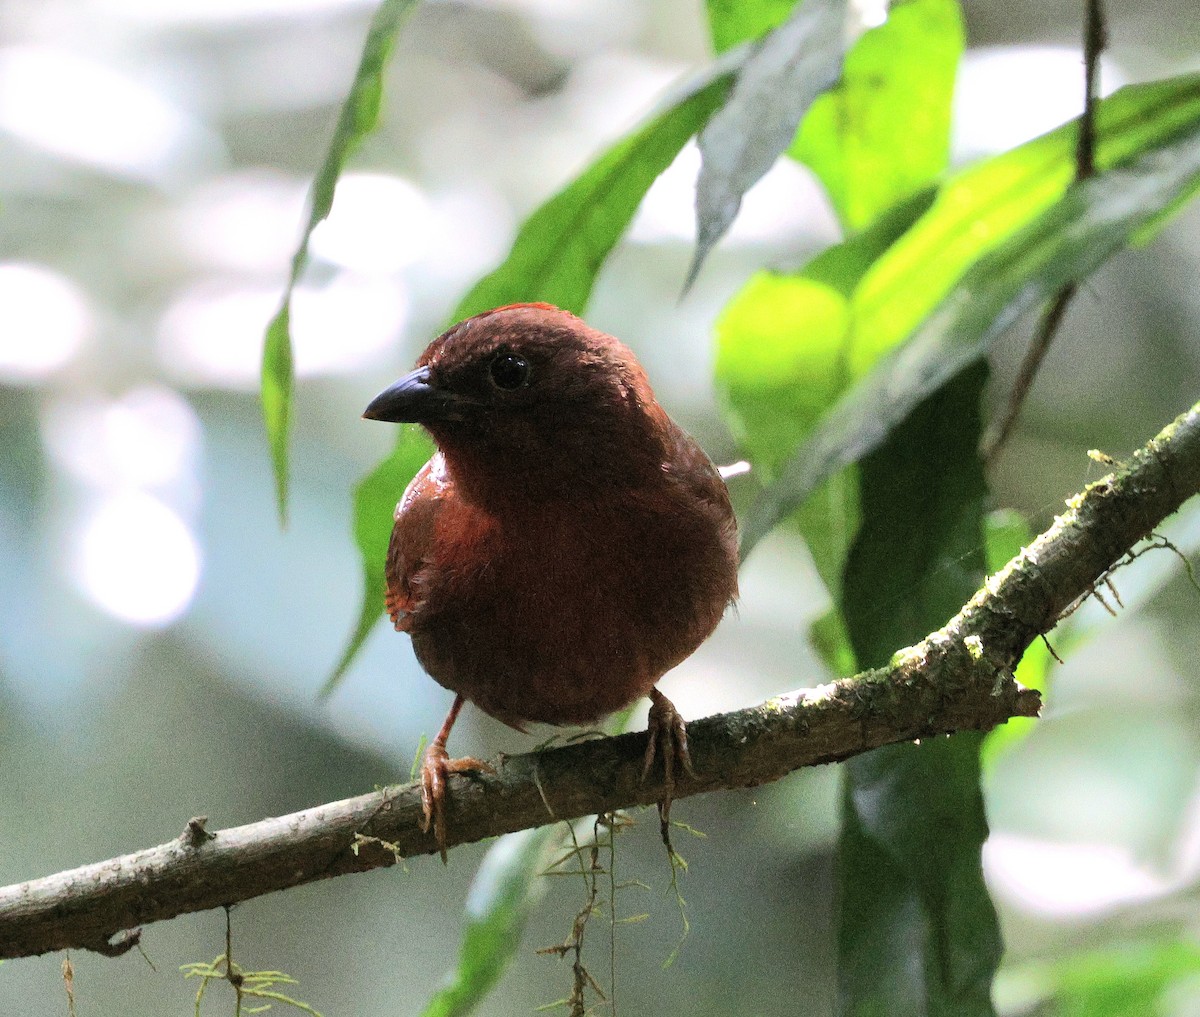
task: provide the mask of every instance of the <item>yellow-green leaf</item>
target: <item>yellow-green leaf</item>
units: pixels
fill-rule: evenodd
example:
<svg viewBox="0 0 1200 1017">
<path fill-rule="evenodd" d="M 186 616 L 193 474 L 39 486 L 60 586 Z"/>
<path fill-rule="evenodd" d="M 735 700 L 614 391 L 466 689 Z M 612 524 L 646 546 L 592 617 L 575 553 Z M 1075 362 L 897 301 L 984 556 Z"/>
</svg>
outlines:
<svg viewBox="0 0 1200 1017">
<path fill-rule="evenodd" d="M 863 228 L 884 210 L 935 182 L 946 169 L 949 153 L 951 110 L 955 78 L 964 43 L 964 30 L 957 0 L 909 0 L 894 5 L 885 23 L 866 32 L 846 54 L 839 83 L 814 101 L 789 152 L 816 172 L 844 226 L 852 232 Z"/>
</svg>

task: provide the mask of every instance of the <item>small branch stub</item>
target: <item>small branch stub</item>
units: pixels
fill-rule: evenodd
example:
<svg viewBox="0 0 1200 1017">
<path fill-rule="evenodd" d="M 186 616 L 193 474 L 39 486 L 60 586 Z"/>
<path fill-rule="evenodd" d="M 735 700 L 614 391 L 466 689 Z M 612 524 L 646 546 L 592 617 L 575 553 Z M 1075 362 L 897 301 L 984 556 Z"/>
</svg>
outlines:
<svg viewBox="0 0 1200 1017">
<path fill-rule="evenodd" d="M 197 816 L 189 820 L 180 838 L 185 845 L 196 849 L 209 841 L 215 839 L 216 834 L 210 832 L 205 828 L 208 821 L 208 816 Z"/>
<path fill-rule="evenodd" d="M 110 958 L 119 957 L 140 945 L 142 929 L 138 927 L 124 930 L 112 936 L 103 936 L 87 941 L 81 941 L 77 944 L 84 948 Z"/>
</svg>

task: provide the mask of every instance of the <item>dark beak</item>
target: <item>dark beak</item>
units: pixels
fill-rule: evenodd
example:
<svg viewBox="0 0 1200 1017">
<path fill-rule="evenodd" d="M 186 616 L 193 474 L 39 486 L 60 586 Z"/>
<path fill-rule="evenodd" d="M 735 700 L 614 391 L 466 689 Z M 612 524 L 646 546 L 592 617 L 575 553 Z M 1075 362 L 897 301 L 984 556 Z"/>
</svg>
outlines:
<svg viewBox="0 0 1200 1017">
<path fill-rule="evenodd" d="M 363 418 L 388 422 L 428 423 L 461 417 L 461 411 L 467 401 L 457 395 L 431 383 L 429 368 L 423 366 L 403 377 L 373 399 L 362 414 Z"/>
</svg>

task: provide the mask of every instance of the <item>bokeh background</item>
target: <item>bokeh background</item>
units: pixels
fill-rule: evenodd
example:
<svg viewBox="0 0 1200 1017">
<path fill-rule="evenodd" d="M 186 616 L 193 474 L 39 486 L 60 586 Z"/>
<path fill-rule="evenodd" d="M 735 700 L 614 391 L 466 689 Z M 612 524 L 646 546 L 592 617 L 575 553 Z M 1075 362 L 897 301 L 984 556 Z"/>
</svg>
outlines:
<svg viewBox="0 0 1200 1017">
<path fill-rule="evenodd" d="M 388 74 L 382 126 L 357 154 L 318 233 L 294 314 L 299 382 L 291 526 L 280 532 L 255 391 L 263 327 L 277 306 L 308 190 L 355 66 L 373 4 L 346 0 L 7 0 L 0 2 L 0 884 L 31 878 L 173 838 L 199 812 L 223 828 L 406 779 L 420 735 L 437 730 L 450 696 L 421 673 L 404 638 L 380 628 L 333 699 L 315 700 L 357 616 L 361 578 L 350 531 L 350 488 L 394 441 L 391 427 L 359 420 L 361 407 L 410 363 L 473 281 L 501 259 L 521 219 L 710 56 L 701 0 L 478 0 L 422 3 L 403 32 Z M 1004 1013 L 1032 1013 L 1038 964 L 1069 951 L 1200 929 L 1200 708 L 1195 659 L 1200 597 L 1163 553 L 1120 578 L 1130 608 L 1114 619 L 1083 616 L 1090 638 L 1069 654 L 1038 730 L 990 770 L 987 866 L 1011 952 L 997 993 Z M 617 1002 L 624 1013 L 832 1014 L 832 862 L 838 771 L 824 767 L 758 790 L 690 800 L 676 809 L 708 838 L 682 843 L 690 934 L 672 969 L 660 970 L 683 931 L 653 819 L 646 814 L 621 838 L 620 875 L 650 884 L 622 891 L 617 910 L 651 917 L 616 930 Z M 1196 399 L 1200 380 L 1200 208 L 1190 208 L 1150 248 L 1120 255 L 1087 284 L 1045 366 L 1017 435 L 991 471 L 996 503 L 1024 511 L 1038 528 L 1099 469 L 1084 453 L 1095 446 L 1119 457 Z M 805 171 L 784 161 L 749 194 L 737 223 L 686 298 L 678 298 L 694 230 L 690 197 L 699 158 L 690 147 L 653 188 L 630 234 L 603 271 L 588 318 L 626 340 L 643 359 L 665 404 L 720 461 L 737 457 L 711 389 L 712 323 L 724 302 L 757 267 L 795 265 L 837 237 L 833 219 Z M 328 1016 L 417 1014 L 453 960 L 469 879 L 486 846 L 454 850 L 448 868 L 430 859 L 247 903 L 234 911 L 236 960 L 297 975 L 300 996 Z M 954 151 L 959 162 L 1005 149 L 1063 121 L 1081 108 L 1078 2 L 966 2 L 970 51 L 962 69 Z M 686 716 L 708 715 L 824 679 L 804 633 L 825 602 L 801 544 L 776 535 L 745 566 L 741 607 L 664 686 Z M 177 968 L 223 951 L 223 914 L 208 913 L 149 928 L 144 951 L 116 960 L 74 954 L 78 1014 L 189 1014 L 194 990 Z M 1200 19 L 1191 0 L 1112 4 L 1104 88 L 1200 68 Z M 481 1013 L 522 1014 L 567 994 L 569 966 L 532 950 L 562 941 L 582 900 L 578 881 L 554 880 L 512 971 Z M 59 956 L 0 966 L 0 1014 L 65 1014 Z M 468 710 L 454 732 L 456 752 L 524 751 L 548 734 L 518 735 Z M 1029 329 L 1018 327 L 997 354 L 994 396 L 1001 399 Z M 591 928 L 593 970 L 608 985 L 608 928 Z M 1180 986 L 1170 999 L 1171 1014 L 1200 1014 L 1200 986 Z M 1184 548 L 1200 546 L 1200 518 L 1187 513 L 1169 530 Z M 232 1012 L 218 985 L 206 1012 Z"/>
</svg>

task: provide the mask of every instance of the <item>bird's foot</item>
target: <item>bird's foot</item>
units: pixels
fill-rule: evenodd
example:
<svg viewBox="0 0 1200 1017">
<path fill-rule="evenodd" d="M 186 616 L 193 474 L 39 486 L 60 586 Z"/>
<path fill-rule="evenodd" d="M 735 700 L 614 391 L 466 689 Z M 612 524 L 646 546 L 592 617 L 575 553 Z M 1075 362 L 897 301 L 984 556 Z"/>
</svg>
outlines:
<svg viewBox="0 0 1200 1017">
<path fill-rule="evenodd" d="M 443 863 L 447 863 L 445 810 L 448 776 L 454 773 L 496 773 L 495 768 L 489 763 L 472 757 L 450 758 L 443 742 L 436 740 L 426 749 L 421 768 L 423 819 L 421 826 L 422 832 L 428 832 L 432 824 L 439 852 Z"/>
<path fill-rule="evenodd" d="M 670 838 L 670 812 L 675 781 L 675 768 L 677 764 L 688 776 L 696 777 L 687 744 L 686 723 L 668 698 L 655 688 L 650 691 L 651 704 L 648 721 L 648 739 L 641 780 L 646 780 L 653 765 L 659 744 L 661 741 L 664 772 L 664 795 L 658 804 L 662 839 L 668 850 L 674 853 Z"/>
</svg>

